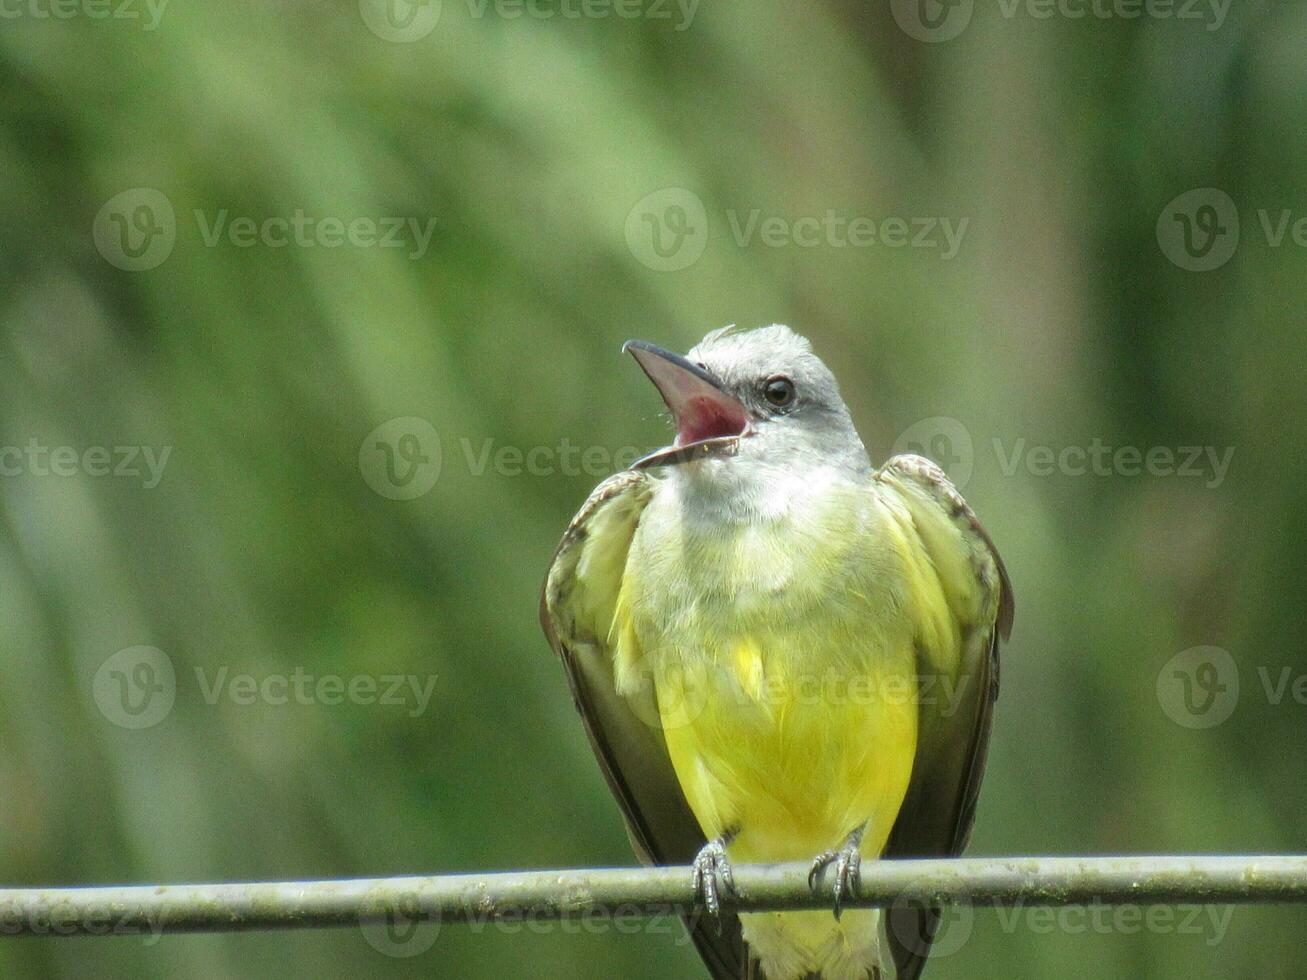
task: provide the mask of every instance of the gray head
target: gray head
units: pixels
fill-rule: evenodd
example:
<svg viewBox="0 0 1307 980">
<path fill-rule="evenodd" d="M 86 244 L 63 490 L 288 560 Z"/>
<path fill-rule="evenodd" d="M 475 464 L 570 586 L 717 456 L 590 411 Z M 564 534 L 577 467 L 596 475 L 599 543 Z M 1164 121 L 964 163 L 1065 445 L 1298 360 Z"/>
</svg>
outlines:
<svg viewBox="0 0 1307 980">
<path fill-rule="evenodd" d="M 836 466 L 863 472 L 871 467 L 832 373 L 812 351 L 808 341 L 782 324 L 747 330 L 730 327 L 712 331 L 684 357 L 636 340 L 625 345 L 658 388 L 674 418 L 678 432 L 674 444 L 636 463 L 636 467 L 694 464 L 688 469 L 712 473 L 723 475 L 740 464 L 753 462 L 794 471 L 817 466 Z"/>
</svg>

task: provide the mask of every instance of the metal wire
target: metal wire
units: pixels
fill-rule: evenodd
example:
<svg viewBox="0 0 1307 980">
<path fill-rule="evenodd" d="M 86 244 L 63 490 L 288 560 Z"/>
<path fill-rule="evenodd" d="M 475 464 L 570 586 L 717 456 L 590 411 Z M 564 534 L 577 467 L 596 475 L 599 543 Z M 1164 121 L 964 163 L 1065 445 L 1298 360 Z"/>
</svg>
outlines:
<svg viewBox="0 0 1307 980">
<path fill-rule="evenodd" d="M 465 923 L 511 918 L 544 921 L 620 913 L 631 916 L 699 914 L 688 867 L 536 871 L 320 881 L 0 889 L 0 935 L 120 935 L 126 932 L 176 933 L 288 929 L 360 925 L 397 919 Z M 1307 902 L 1307 856 L 1155 856 L 866 861 L 858 895 L 845 903 L 850 906 L 883 906 L 920 901 L 941 904 L 1054 906 L 1062 905 L 1207 903 L 1234 904 Z M 743 865 L 734 868 L 735 894 L 728 897 L 728 907 L 740 911 L 827 908 L 832 904 L 831 883 L 826 877 L 810 890 L 806 863 L 767 866 Z"/>
</svg>

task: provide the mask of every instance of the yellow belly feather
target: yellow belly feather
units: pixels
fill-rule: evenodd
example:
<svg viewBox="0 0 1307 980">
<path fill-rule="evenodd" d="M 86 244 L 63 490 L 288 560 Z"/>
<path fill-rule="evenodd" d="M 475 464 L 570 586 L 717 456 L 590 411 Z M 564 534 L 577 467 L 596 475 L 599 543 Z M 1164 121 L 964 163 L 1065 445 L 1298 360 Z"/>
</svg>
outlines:
<svg viewBox="0 0 1307 980">
<path fill-rule="evenodd" d="M 858 513 L 814 513 L 811 527 L 742 527 L 696 538 L 688 561 L 683 525 L 671 515 L 665 526 L 651 507 L 636 534 L 614 613 L 615 666 L 619 689 L 649 679 L 654 685 L 670 758 L 691 809 L 708 839 L 737 830 L 728 852 L 737 861 L 808 860 L 841 844 L 852 829 L 867 824 L 861 852 L 868 860 L 880 857 L 909 784 L 918 737 L 917 668 L 912 626 L 903 611 L 915 582 L 905 572 L 902 534 L 850 535 L 868 518 Z M 822 967 L 830 977 L 865 977 L 868 958 L 875 956 L 877 913 L 854 911 L 837 923 L 829 912 L 745 915 L 746 937 L 779 977 Z M 844 534 L 821 533 L 842 522 Z M 884 554 L 868 547 L 868 540 L 883 543 Z"/>
<path fill-rule="evenodd" d="M 669 754 L 693 812 L 709 838 L 739 828 L 731 853 L 744 860 L 772 861 L 808 859 L 840 843 L 853 829 L 869 821 L 863 847 L 869 857 L 880 855 L 906 790 L 915 753 L 917 718 L 915 699 L 905 695 L 913 664 L 910 648 L 868 657 L 855 676 L 836 668 L 823 671 L 820 649 L 836 637 L 807 639 L 809 657 L 794 656 L 782 636 L 734 638 L 733 650 L 714 660 L 717 644 L 703 637 L 697 645 L 709 655 L 690 664 L 672 657 L 653 670 Z"/>
</svg>

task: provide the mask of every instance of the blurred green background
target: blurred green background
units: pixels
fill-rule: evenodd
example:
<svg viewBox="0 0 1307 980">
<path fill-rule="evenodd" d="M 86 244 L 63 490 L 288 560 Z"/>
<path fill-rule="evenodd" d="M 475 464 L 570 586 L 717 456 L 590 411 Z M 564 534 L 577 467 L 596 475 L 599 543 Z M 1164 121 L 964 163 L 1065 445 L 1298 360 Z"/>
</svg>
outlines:
<svg viewBox="0 0 1307 980">
<path fill-rule="evenodd" d="M 536 619 L 537 589 L 561 530 L 593 485 L 627 454 L 666 441 L 657 396 L 618 346 L 633 335 L 683 349 L 717 325 L 786 322 L 809 336 L 840 379 L 873 458 L 914 446 L 942 457 L 1004 552 L 1019 602 L 972 854 L 1301 851 L 1307 830 L 1304 746 L 1302 556 L 1307 547 L 1306 240 L 1293 227 L 1307 212 L 1307 7 L 1292 3 L 1151 7 L 997 0 L 708 4 L 454 1 L 266 2 L 23 0 L 5 6 L 0 24 L 0 877 L 8 885 L 301 878 L 632 863 L 624 833 Z M 699 977 L 677 926 L 636 929 L 445 928 L 405 946 L 349 929 L 307 933 L 0 942 L 0 974 L 37 977 Z M 978 911 L 929 977 L 1299 978 L 1303 909 L 1239 909 L 1227 922 L 1100 928 Z M 230 686 L 237 674 L 266 685 L 296 673 L 383 685 L 373 698 Z M 1095 444 L 1128 451 L 1094 474 L 1075 465 Z M 380 701 L 392 674 L 427 688 Z M 1186 468 L 1184 446 L 1212 450 Z"/>
</svg>

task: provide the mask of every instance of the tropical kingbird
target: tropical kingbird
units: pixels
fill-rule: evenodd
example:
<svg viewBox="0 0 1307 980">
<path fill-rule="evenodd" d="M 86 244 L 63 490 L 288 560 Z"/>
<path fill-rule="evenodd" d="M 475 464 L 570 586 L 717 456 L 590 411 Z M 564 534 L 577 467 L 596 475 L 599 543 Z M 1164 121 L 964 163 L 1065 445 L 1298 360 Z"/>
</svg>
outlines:
<svg viewBox="0 0 1307 980">
<path fill-rule="evenodd" d="M 696 891 L 717 921 L 690 922 L 695 942 L 714 979 L 861 980 L 886 976 L 879 911 L 841 908 L 842 897 L 855 893 L 862 858 L 957 855 L 967 843 L 984 765 L 998 678 L 998 638 L 1009 635 L 1013 596 L 1000 558 L 974 514 L 940 469 L 920 456 L 900 455 L 873 469 L 831 373 L 804 339 L 782 325 L 747 331 L 727 328 L 709 333 L 685 358 L 637 340 L 625 345 L 663 396 L 676 426 L 675 442 L 601 483 L 568 527 L 547 575 L 541 621 L 568 674 L 574 698 L 638 855 L 646 864 L 692 863 Z M 730 862 L 812 861 L 813 877 L 832 866 L 836 910 L 728 914 L 718 898 L 732 887 Z M 900 980 L 919 976 L 939 921 L 939 909 L 895 906 L 883 932 Z"/>
</svg>

